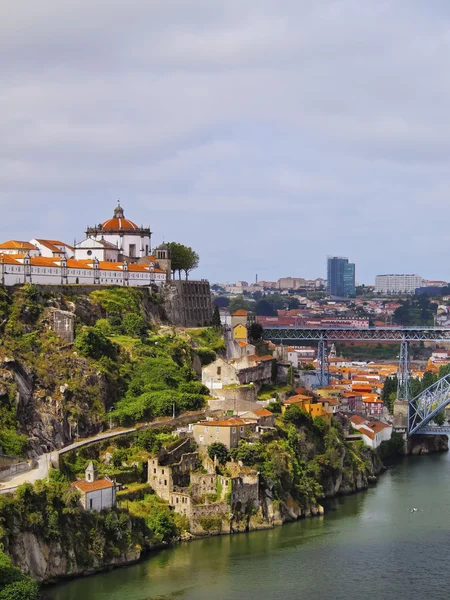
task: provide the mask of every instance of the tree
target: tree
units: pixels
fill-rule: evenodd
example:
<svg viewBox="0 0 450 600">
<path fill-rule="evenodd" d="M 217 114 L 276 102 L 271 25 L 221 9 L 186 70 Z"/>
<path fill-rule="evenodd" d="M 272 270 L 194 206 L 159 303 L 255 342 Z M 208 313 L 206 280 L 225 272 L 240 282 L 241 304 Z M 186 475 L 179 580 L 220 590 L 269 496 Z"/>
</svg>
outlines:
<svg viewBox="0 0 450 600">
<path fill-rule="evenodd" d="M 116 347 L 101 331 L 96 329 L 93 327 L 84 327 L 77 335 L 74 344 L 74 345 L 83 356 L 99 359 L 103 356 L 107 356 L 111 358 L 115 358 L 116 352 Z"/>
<path fill-rule="evenodd" d="M 232 315 L 235 311 L 236 311 L 241 309 L 249 311 L 251 307 L 250 303 L 242 296 L 238 296 L 236 297 L 231 299 L 229 306 L 229 310 Z"/>
<path fill-rule="evenodd" d="M 129 313 L 124 316 L 122 320 L 122 328 L 124 333 L 129 336 L 138 338 L 143 337 L 147 334 L 148 330 L 148 326 L 144 319 L 139 315 L 133 313 Z"/>
<path fill-rule="evenodd" d="M 393 407 L 393 401 L 391 396 L 394 394 L 394 401 L 396 396 L 398 384 L 398 379 L 396 375 L 392 377 L 387 377 L 385 381 L 383 389 L 382 398 L 384 404 L 388 409 L 390 413 L 392 413 Z"/>
<path fill-rule="evenodd" d="M 437 414 L 434 418 L 434 422 L 439 426 L 443 426 L 446 421 L 445 413 L 443 409 L 442 411 Z"/>
<path fill-rule="evenodd" d="M 221 326 L 221 320 L 219 308 L 217 305 L 215 305 L 213 313 L 212 322 L 212 326 L 218 328 L 222 327 Z"/>
<path fill-rule="evenodd" d="M 437 375 L 430 371 L 426 371 L 423 376 L 422 381 L 422 391 L 426 390 L 426 389 L 432 385 L 437 382 Z"/>
<path fill-rule="evenodd" d="M 296 298 L 290 298 L 288 304 L 288 310 L 300 309 L 300 303 L 298 299 Z"/>
<path fill-rule="evenodd" d="M 227 447 L 222 443 L 217 441 L 208 446 L 208 455 L 213 461 L 215 456 L 220 464 L 224 464 L 228 461 L 229 453 Z"/>
<path fill-rule="evenodd" d="M 252 323 L 249 329 L 249 337 L 252 341 L 256 341 L 261 339 L 263 335 L 264 330 L 262 326 L 258 323 Z"/>
<path fill-rule="evenodd" d="M 263 299 L 259 301 L 258 301 L 255 306 L 255 313 L 259 316 L 276 316 L 276 312 L 271 303 L 264 299 Z"/>
<path fill-rule="evenodd" d="M 227 297 L 223 296 L 219 296 L 215 298 L 214 297 L 213 304 L 219 307 L 220 308 L 226 308 L 228 307 L 230 303 L 230 299 Z"/>
<path fill-rule="evenodd" d="M 168 245 L 170 250 L 171 260 L 171 267 L 174 276 L 177 271 L 179 275 L 179 279 L 181 279 L 181 272 L 184 272 L 187 280 L 190 272 L 199 266 L 199 256 L 192 248 L 176 242 L 170 242 Z"/>
<path fill-rule="evenodd" d="M 189 273 L 193 270 L 197 268 L 199 264 L 199 255 L 190 247 L 185 247 L 184 256 L 184 264 L 182 269 L 185 273 L 186 280 L 188 280 Z"/>
</svg>

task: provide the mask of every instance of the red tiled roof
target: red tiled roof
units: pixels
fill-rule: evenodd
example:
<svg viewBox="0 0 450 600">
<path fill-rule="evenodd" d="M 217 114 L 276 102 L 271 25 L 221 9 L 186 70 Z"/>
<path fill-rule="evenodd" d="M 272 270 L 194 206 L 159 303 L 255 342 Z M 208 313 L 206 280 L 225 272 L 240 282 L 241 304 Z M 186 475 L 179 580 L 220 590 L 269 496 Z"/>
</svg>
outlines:
<svg viewBox="0 0 450 600">
<path fill-rule="evenodd" d="M 229 418 L 231 419 L 212 421 L 207 421 L 196 423 L 195 425 L 209 426 L 214 427 L 224 427 L 239 426 L 247 424 L 245 421 L 239 418 Z"/>
<path fill-rule="evenodd" d="M 247 316 L 248 313 L 249 312 L 243 309 L 239 309 L 232 313 L 232 316 Z"/>
<path fill-rule="evenodd" d="M 362 424 L 365 420 L 364 418 L 358 415 L 353 415 L 350 419 L 350 420 L 353 424 L 358 425 Z"/>
<path fill-rule="evenodd" d="M 138 226 L 133 222 L 128 219 L 115 217 L 110 219 L 106 221 L 102 224 L 102 230 L 139 230 Z"/>
<path fill-rule="evenodd" d="M 266 409 L 262 408 L 263 409 L 258 409 L 254 411 L 253 410 L 254 414 L 260 417 L 265 417 L 272 416 L 273 414 L 273 413 Z"/>
<path fill-rule="evenodd" d="M 104 489 L 108 489 L 114 487 L 114 483 L 105 479 L 101 479 L 96 481 L 91 482 L 83 481 L 77 481 L 71 484 L 75 487 L 81 491 L 87 493 Z"/>
</svg>

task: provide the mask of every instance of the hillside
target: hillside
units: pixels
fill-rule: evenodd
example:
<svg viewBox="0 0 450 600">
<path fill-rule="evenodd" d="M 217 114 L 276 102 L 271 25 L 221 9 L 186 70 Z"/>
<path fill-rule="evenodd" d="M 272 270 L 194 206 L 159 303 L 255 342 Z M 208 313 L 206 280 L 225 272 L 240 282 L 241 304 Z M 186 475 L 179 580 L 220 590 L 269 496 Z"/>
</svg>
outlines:
<svg viewBox="0 0 450 600">
<path fill-rule="evenodd" d="M 208 340 L 196 340 L 172 328 L 163 326 L 165 314 L 158 294 L 132 288 L 105 288 L 88 294 L 76 293 L 68 287 L 70 295 L 43 291 L 35 286 L 27 285 L 12 292 L 0 287 L 0 446 L 7 455 L 32 457 L 68 444 L 76 437 L 86 437 L 105 429 L 113 413 L 117 423 L 134 422 L 139 419 L 172 414 L 174 402 L 176 412 L 197 408 L 203 405 L 207 391 L 198 381 L 194 368 L 199 370 L 202 360 L 211 360 L 215 355 Z"/>
</svg>

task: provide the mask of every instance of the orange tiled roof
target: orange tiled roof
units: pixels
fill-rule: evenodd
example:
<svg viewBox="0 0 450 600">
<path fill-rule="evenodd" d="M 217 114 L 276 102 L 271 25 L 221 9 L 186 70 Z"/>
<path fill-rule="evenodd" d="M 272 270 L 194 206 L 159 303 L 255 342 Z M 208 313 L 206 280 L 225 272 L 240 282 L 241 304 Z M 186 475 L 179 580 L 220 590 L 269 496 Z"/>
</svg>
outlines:
<svg viewBox="0 0 450 600">
<path fill-rule="evenodd" d="M 258 409 L 254 411 L 251 411 L 256 415 L 260 417 L 266 417 L 271 416 L 274 414 L 268 410 L 264 408 L 260 409 Z"/>
<path fill-rule="evenodd" d="M 71 485 L 76 488 L 85 493 L 96 491 L 109 488 L 114 487 L 114 483 L 105 479 L 101 479 L 96 481 L 91 482 L 83 481 L 76 481 Z"/>
<path fill-rule="evenodd" d="M 359 431 L 360 433 L 365 435 L 371 439 L 372 440 L 374 440 L 375 436 L 375 433 L 371 430 L 363 426 L 359 429 Z"/>
<path fill-rule="evenodd" d="M 29 250 L 37 250 L 36 246 L 30 243 L 25 241 L 10 240 L 8 241 L 0 244 L 0 249 L 8 249 Z"/>
<path fill-rule="evenodd" d="M 196 425 L 208 426 L 215 427 L 226 427 L 246 425 L 246 423 L 243 419 L 237 418 L 232 418 L 225 420 L 207 421 L 196 423 Z"/>
<path fill-rule="evenodd" d="M 232 316 L 247 316 L 248 313 L 249 312 L 243 309 L 239 309 L 232 313 Z"/>
<path fill-rule="evenodd" d="M 15 258 L 12 257 L 17 255 L 1 254 L 1 261 L 3 264 L 16 265 L 20 265 L 21 263 Z"/>
<path fill-rule="evenodd" d="M 362 424 L 365 420 L 364 418 L 358 415 L 353 415 L 350 419 L 350 420 L 353 424 L 358 425 Z"/>
</svg>

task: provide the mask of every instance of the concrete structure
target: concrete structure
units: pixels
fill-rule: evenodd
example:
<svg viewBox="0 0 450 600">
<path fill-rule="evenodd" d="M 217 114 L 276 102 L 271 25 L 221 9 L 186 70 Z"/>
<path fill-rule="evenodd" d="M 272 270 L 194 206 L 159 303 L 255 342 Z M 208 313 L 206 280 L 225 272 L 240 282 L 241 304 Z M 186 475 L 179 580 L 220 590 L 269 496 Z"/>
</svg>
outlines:
<svg viewBox="0 0 450 600">
<path fill-rule="evenodd" d="M 388 294 L 414 294 L 416 289 L 422 287 L 424 281 L 422 277 L 416 274 L 385 274 L 383 275 L 377 275 L 375 282 L 375 293 Z"/>
<path fill-rule="evenodd" d="M 212 311 L 211 296 L 209 282 L 205 280 L 198 281 L 182 280 L 172 280 L 167 282 L 162 291 L 165 306 L 167 315 L 170 321 L 179 325 L 187 327 L 201 327 L 210 325 L 212 318 Z"/>
<path fill-rule="evenodd" d="M 86 469 L 84 481 L 75 481 L 72 485 L 80 494 L 80 501 L 85 510 L 90 510 L 99 511 L 105 509 L 110 509 L 116 506 L 116 483 L 107 477 L 103 479 L 98 479 L 97 469 L 91 461 Z"/>
<path fill-rule="evenodd" d="M 240 385 L 253 383 L 258 384 L 270 383 L 272 375 L 272 365 L 273 357 L 270 355 L 260 357 L 253 355 L 250 356 L 244 355 L 238 359 L 232 359 L 229 363 L 221 358 L 202 368 L 202 381 L 205 386 L 212 390 L 221 388 L 231 385 Z"/>
<path fill-rule="evenodd" d="M 347 257 L 334 257 L 328 257 L 327 268 L 327 273 L 328 291 L 329 295 L 341 297 L 349 297 L 355 295 L 355 265 L 349 262 Z"/>
<path fill-rule="evenodd" d="M 215 442 L 221 442 L 229 449 L 237 447 L 240 440 L 248 435 L 250 428 L 248 423 L 244 420 L 240 418 L 232 418 L 225 420 L 214 420 L 197 423 L 193 425 L 193 430 L 194 438 L 199 447 L 204 449 Z"/>
</svg>

